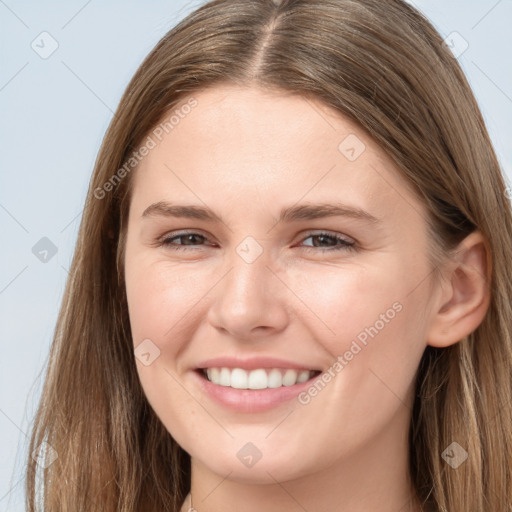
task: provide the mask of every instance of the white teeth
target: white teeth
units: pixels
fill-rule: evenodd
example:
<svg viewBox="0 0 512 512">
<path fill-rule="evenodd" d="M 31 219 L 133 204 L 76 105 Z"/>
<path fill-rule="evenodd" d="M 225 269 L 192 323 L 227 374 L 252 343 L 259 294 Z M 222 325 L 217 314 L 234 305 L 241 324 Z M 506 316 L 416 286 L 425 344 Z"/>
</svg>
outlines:
<svg viewBox="0 0 512 512">
<path fill-rule="evenodd" d="M 263 389 L 268 387 L 268 378 L 265 370 L 261 369 L 257 369 L 250 372 L 249 374 L 247 388 L 252 389 Z M 245 370 L 244 373 L 248 373 Z"/>
<path fill-rule="evenodd" d="M 285 386 L 289 386 L 294 385 L 297 381 L 297 377 L 298 375 L 296 371 L 292 369 L 288 369 L 285 373 L 283 377 L 283 385 Z"/>
<path fill-rule="evenodd" d="M 207 371 L 207 376 L 210 381 L 216 380 L 215 381 L 215 382 L 219 382 L 220 378 L 220 370 L 217 368 L 208 368 Z"/>
<path fill-rule="evenodd" d="M 248 376 L 247 372 L 241 369 L 236 368 L 231 371 L 231 387 L 238 389 L 248 389 Z"/>
<path fill-rule="evenodd" d="M 222 385 L 223 386 L 230 386 L 231 384 L 231 374 L 228 368 L 223 368 L 220 370 L 220 374 L 218 384 Z"/>
<path fill-rule="evenodd" d="M 307 381 L 310 377 L 310 372 L 308 371 L 302 371 L 298 374 L 297 381 L 299 383 L 301 383 Z"/>
<path fill-rule="evenodd" d="M 283 386 L 290 386 L 307 381 L 316 373 L 314 371 L 304 370 L 299 371 L 292 369 L 281 370 L 276 368 L 271 370 L 261 369 L 257 369 L 250 371 L 238 368 L 231 369 L 225 367 L 221 368 L 208 368 L 206 371 L 207 378 L 215 384 L 238 389 L 256 389 L 277 388 Z"/>
<path fill-rule="evenodd" d="M 268 377 L 268 381 L 267 386 L 270 388 L 277 388 L 282 386 L 282 375 L 280 370 L 276 369 L 273 369 L 269 372 Z"/>
</svg>

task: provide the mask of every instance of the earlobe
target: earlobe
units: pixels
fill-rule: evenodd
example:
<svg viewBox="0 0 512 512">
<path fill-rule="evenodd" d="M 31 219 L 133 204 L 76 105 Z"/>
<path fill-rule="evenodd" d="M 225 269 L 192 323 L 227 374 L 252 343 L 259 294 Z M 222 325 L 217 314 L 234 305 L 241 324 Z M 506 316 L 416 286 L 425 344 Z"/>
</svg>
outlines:
<svg viewBox="0 0 512 512">
<path fill-rule="evenodd" d="M 427 338 L 427 344 L 436 347 L 446 347 L 457 343 L 476 330 L 483 320 L 487 312 L 490 302 L 491 258 L 490 249 L 486 240 L 479 231 L 475 231 L 466 237 L 459 245 L 454 255 L 446 264 L 443 271 L 443 282 L 439 286 L 440 291 L 439 298 L 434 306 L 432 320 Z"/>
</svg>

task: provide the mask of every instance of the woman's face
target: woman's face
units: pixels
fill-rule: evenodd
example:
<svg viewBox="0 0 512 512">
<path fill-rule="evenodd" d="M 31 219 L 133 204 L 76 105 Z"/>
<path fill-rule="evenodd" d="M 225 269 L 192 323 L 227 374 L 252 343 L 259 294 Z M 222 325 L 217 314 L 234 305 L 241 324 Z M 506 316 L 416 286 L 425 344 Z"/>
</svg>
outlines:
<svg viewBox="0 0 512 512">
<path fill-rule="evenodd" d="M 405 447 L 412 405 L 415 373 L 428 340 L 429 324 L 433 314 L 431 280 L 425 211 L 385 154 L 360 128 L 323 104 L 300 96 L 222 85 L 194 94 L 191 108 L 181 108 L 173 122 L 154 130 L 135 175 L 128 225 L 125 264 L 126 287 L 138 375 L 151 406 L 177 442 L 206 470 L 242 482 L 284 481 L 322 471 L 374 446 L 376 453 Z M 227 368 L 210 371 L 211 383 L 197 368 Z M 322 371 L 319 376 L 302 371 Z"/>
</svg>

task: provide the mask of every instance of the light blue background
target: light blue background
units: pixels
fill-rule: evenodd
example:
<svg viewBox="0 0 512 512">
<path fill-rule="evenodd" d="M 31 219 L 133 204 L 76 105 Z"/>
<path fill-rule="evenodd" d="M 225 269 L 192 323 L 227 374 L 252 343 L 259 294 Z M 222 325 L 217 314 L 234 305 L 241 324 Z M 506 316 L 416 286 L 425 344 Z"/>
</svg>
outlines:
<svg viewBox="0 0 512 512">
<path fill-rule="evenodd" d="M 204 2 L 158 1 L 153 2 L 81 0 L 44 2 L 0 0 L 0 138 L 0 220 L 3 249 L 0 253 L 1 371 L 0 402 L 0 511 L 24 511 L 24 468 L 30 428 L 42 387 L 53 332 L 71 259 L 88 182 L 102 138 L 123 91 L 139 64 L 166 31 Z M 456 30 L 469 45 L 459 59 L 477 97 L 500 160 L 507 175 L 512 175 L 512 30 L 512 0 L 417 0 L 412 3 L 428 16 L 444 38 Z M 58 42 L 58 48 L 48 59 L 42 59 L 30 46 L 44 30 Z M 40 262 L 31 249 L 42 237 L 48 237 L 59 250 L 47 263 Z"/>
</svg>

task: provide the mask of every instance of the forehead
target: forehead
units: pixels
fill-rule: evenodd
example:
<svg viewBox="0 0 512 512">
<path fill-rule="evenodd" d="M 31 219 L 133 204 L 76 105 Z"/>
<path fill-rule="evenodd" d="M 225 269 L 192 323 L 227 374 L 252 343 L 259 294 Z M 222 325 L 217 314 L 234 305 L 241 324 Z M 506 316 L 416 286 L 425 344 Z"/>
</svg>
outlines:
<svg viewBox="0 0 512 512">
<path fill-rule="evenodd" d="M 172 113 L 166 114 L 161 124 L 150 135 L 156 145 L 142 160 L 135 174 L 134 195 L 143 198 L 145 202 L 165 199 L 166 195 L 222 205 L 222 201 L 239 199 L 245 205 L 265 202 L 276 206 L 283 201 L 349 199 L 363 208 L 376 211 L 402 206 L 408 210 L 416 200 L 411 188 L 385 153 L 358 125 L 318 100 L 284 91 L 273 91 L 229 85 L 222 85 L 194 93 L 175 107 L 174 123 L 165 125 Z M 194 107 L 180 110 L 180 106 L 189 103 L 194 100 Z"/>
</svg>

